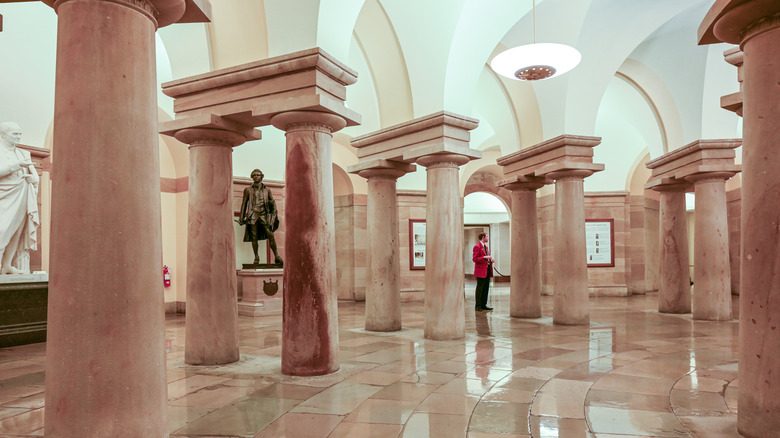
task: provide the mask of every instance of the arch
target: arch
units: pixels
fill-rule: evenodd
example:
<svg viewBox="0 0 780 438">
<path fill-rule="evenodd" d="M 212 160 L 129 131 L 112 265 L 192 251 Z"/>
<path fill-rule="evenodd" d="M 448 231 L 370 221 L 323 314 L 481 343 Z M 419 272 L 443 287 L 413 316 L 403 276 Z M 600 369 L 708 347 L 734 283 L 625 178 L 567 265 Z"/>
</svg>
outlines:
<svg viewBox="0 0 780 438">
<path fill-rule="evenodd" d="M 649 180 L 651 176 L 651 171 L 644 165 L 652 158 L 646 148 L 637 157 L 630 169 L 626 183 L 626 190 L 632 195 L 644 195 L 645 191 L 644 186 Z"/>
<path fill-rule="evenodd" d="M 333 173 L 333 189 L 334 197 L 342 196 L 346 195 L 350 195 L 354 193 L 352 183 L 349 176 L 344 169 L 342 169 L 338 164 L 332 163 Z"/>
<path fill-rule="evenodd" d="M 507 211 L 511 214 L 511 191 L 496 185 L 501 178 L 487 169 L 483 168 L 484 169 L 474 173 L 470 176 L 465 185 L 464 198 L 470 194 L 478 192 L 484 192 L 489 193 L 497 197 L 504 205 Z"/>
</svg>

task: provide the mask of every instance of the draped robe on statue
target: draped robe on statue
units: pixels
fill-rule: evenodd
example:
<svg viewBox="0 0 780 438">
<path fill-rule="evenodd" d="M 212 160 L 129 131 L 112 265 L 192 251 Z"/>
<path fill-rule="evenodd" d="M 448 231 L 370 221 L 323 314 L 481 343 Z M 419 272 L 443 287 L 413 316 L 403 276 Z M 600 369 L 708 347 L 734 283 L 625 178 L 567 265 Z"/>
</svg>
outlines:
<svg viewBox="0 0 780 438">
<path fill-rule="evenodd" d="M 18 269 L 29 270 L 29 258 L 23 259 L 29 256 L 29 250 L 37 250 L 37 230 L 40 224 L 38 215 L 37 194 L 37 189 L 34 183 L 24 178 L 24 174 L 31 174 L 31 169 L 24 167 L 20 169 L 17 164 L 21 160 L 32 160 L 29 152 L 19 148 L 11 149 L 3 147 L 0 151 L 0 248 L 4 251 L 21 227 L 22 231 L 18 237 L 19 241 L 13 261 L 13 265 Z"/>
</svg>

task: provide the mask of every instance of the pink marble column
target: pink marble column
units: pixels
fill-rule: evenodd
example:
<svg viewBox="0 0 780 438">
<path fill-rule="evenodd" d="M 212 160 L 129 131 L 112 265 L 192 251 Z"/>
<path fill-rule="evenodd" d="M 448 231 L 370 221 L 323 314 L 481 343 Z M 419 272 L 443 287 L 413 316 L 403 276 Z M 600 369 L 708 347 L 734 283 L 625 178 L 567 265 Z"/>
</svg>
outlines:
<svg viewBox="0 0 780 438">
<path fill-rule="evenodd" d="M 463 280 L 464 276 L 462 210 L 458 186 L 459 182 L 459 166 L 468 162 L 468 158 L 460 155 L 452 154 L 439 154 L 426 156 L 417 159 L 417 163 L 427 168 L 426 243 L 425 294 L 425 321 L 424 334 L 425 338 L 436 340 L 462 339 L 465 335 L 464 295 Z"/>
<path fill-rule="evenodd" d="M 542 316 L 541 307 L 541 280 L 539 266 L 539 253 L 537 203 L 536 191 L 543 184 L 529 183 L 519 183 L 506 186 L 512 193 L 511 254 L 510 299 L 510 316 L 522 318 L 538 318 Z"/>
<path fill-rule="evenodd" d="M 57 1 L 58 33 L 53 145 L 57 155 L 53 177 L 51 236 L 51 263 L 46 364 L 45 436 L 55 438 L 127 436 L 140 437 L 168 437 L 164 335 L 164 314 L 162 276 L 160 192 L 154 35 L 158 22 L 150 12 L 152 3 L 85 0 L 73 1 Z"/>
<path fill-rule="evenodd" d="M 185 363 L 193 365 L 215 365 L 236 362 L 239 358 L 237 315 L 237 288 L 232 199 L 232 147 L 245 143 L 245 137 L 232 131 L 216 129 L 191 128 L 178 131 L 174 136 L 180 141 L 189 145 L 190 168 L 189 175 L 188 239 L 187 250 L 187 283 L 185 336 Z"/>
<path fill-rule="evenodd" d="M 780 176 L 777 165 L 780 161 L 780 104 L 780 88 L 778 84 L 780 73 L 780 5 L 765 3 L 764 10 L 760 9 L 761 2 L 752 1 L 740 11 L 746 15 L 756 14 L 751 20 L 741 21 L 750 24 L 749 30 L 743 34 L 742 47 L 744 53 L 743 112 L 744 121 L 743 142 L 741 227 L 742 245 L 740 295 L 740 356 L 738 429 L 743 435 L 751 437 L 774 436 L 780 428 L 780 329 L 780 278 L 778 264 L 780 257 L 780 239 L 777 234 L 780 221 L 780 203 L 778 199 Z"/>
<path fill-rule="evenodd" d="M 274 126 L 286 132 L 287 153 L 286 157 L 285 216 L 286 232 L 283 298 L 282 372 L 288 375 L 311 376 L 331 373 L 339 370 L 337 295 L 334 289 L 336 268 L 332 168 L 332 133 L 343 128 L 346 123 L 342 118 L 326 113 L 295 111 L 275 115 L 271 121 Z"/>
<path fill-rule="evenodd" d="M 547 176 L 555 180 L 555 226 L 554 249 L 554 300 L 553 323 L 561 325 L 589 325 L 589 303 L 585 227 L 584 197 L 583 180 L 594 172 L 586 170 L 573 170 L 553 173 Z"/>
<path fill-rule="evenodd" d="M 731 177 L 734 173 L 705 173 L 687 179 L 694 182 L 695 192 L 694 278 L 695 284 L 692 297 L 692 313 L 694 319 L 707 320 L 731 320 L 731 286 L 725 180 Z"/>
<path fill-rule="evenodd" d="M 360 171 L 359 175 L 368 179 L 367 232 L 369 240 L 367 264 L 365 330 L 384 332 L 402 330 L 400 298 L 400 265 L 398 231 L 398 217 L 396 193 L 396 180 L 407 172 L 391 169 L 372 169 Z"/>
<path fill-rule="evenodd" d="M 658 278 L 659 292 L 658 311 L 662 313 L 691 313 L 691 296 L 690 289 L 688 236 L 685 200 L 686 185 L 656 186 L 656 190 L 660 191 L 660 230 L 659 237 L 660 261 Z"/>
</svg>

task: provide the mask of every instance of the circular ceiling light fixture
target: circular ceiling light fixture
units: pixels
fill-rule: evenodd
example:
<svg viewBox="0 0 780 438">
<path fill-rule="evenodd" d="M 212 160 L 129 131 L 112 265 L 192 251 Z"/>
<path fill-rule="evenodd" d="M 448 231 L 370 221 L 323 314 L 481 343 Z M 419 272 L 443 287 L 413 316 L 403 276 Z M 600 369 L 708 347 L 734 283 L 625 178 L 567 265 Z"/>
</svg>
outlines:
<svg viewBox="0 0 780 438">
<path fill-rule="evenodd" d="M 581 54 L 574 48 L 568 45 L 552 43 L 536 43 L 535 32 L 535 0 L 534 0 L 533 11 L 533 43 L 509 49 L 496 56 L 491 62 L 491 68 L 499 74 L 508 78 L 529 81 L 541 80 L 562 75 L 576 67 L 581 59 Z"/>
</svg>

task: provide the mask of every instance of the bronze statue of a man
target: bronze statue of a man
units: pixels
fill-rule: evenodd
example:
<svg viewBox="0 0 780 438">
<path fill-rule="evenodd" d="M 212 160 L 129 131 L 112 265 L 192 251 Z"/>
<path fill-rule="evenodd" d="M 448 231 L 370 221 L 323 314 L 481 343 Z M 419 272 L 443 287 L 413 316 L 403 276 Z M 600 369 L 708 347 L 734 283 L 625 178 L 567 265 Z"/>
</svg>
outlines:
<svg viewBox="0 0 780 438">
<path fill-rule="evenodd" d="M 238 223 L 246 226 L 243 242 L 251 242 L 254 253 L 254 264 L 259 264 L 258 241 L 267 239 L 275 257 L 275 264 L 282 264 L 283 260 L 278 254 L 274 234 L 279 225 L 279 220 L 276 205 L 269 188 L 262 184 L 264 174 L 258 169 L 254 169 L 251 174 L 253 184 L 244 189 Z"/>
</svg>

